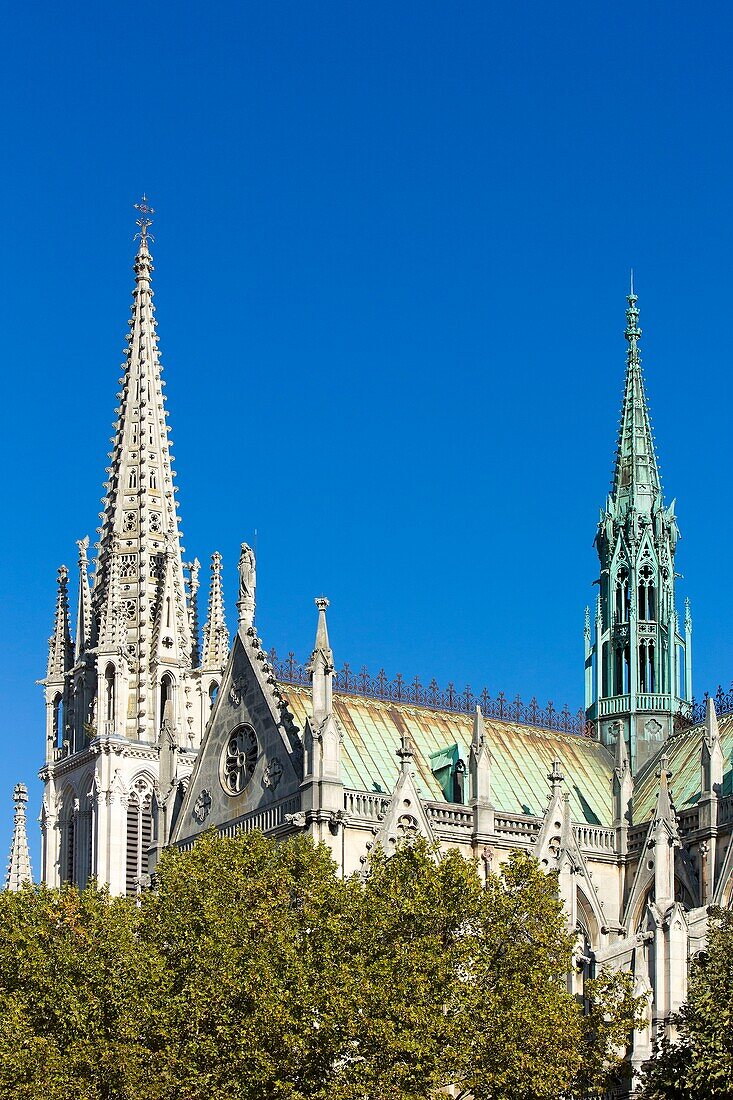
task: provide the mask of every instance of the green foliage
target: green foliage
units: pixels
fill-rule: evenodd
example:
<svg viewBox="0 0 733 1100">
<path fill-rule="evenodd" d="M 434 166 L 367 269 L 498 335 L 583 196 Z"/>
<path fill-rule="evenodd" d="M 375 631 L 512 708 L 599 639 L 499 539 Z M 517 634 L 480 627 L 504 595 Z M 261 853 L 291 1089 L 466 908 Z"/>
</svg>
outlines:
<svg viewBox="0 0 733 1100">
<path fill-rule="evenodd" d="M 643 1095 L 646 1100 L 686 1100 L 691 1096 L 712 1100 L 733 1100 L 733 910 L 712 909 L 710 913 L 708 949 L 691 963 L 687 1002 L 676 1019 L 677 1039 L 675 1043 L 664 1042 L 659 1053 L 645 1065 L 643 1077 Z"/>
<path fill-rule="evenodd" d="M 441 857 L 419 840 L 388 859 L 378 850 L 372 857 L 366 879 L 339 880 L 328 852 L 303 838 L 277 844 L 255 833 L 242 838 L 224 839 L 205 834 L 191 852 L 166 851 L 158 868 L 158 889 L 135 903 L 95 890 L 29 888 L 0 895 L 0 1095 L 26 1100 L 179 1100 L 421 1100 L 448 1086 L 479 1100 L 544 1100 L 594 1095 L 602 1087 L 632 1024 L 635 1007 L 625 979 L 603 975 L 592 986 L 586 1013 L 566 987 L 572 945 L 552 876 L 545 875 L 533 859 L 517 853 L 483 886 L 475 866 L 453 850 Z"/>
</svg>

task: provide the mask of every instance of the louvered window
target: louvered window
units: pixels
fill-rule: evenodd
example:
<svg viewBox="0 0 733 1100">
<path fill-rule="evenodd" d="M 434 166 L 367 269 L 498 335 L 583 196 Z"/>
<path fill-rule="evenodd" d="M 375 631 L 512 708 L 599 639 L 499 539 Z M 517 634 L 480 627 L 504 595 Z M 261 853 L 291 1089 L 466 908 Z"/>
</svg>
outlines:
<svg viewBox="0 0 733 1100">
<path fill-rule="evenodd" d="M 131 794 L 128 805 L 127 814 L 126 855 L 126 892 L 128 896 L 135 896 L 140 892 L 142 877 L 149 873 L 149 848 L 152 842 L 152 795 L 143 779 L 135 785 L 139 788 Z"/>
</svg>

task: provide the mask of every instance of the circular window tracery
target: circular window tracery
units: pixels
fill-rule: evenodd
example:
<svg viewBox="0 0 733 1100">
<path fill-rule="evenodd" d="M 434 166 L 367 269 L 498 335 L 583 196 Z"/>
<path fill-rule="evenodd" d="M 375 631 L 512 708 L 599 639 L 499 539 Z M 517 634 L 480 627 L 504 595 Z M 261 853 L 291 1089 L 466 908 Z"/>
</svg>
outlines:
<svg viewBox="0 0 733 1100">
<path fill-rule="evenodd" d="M 251 725 L 245 724 L 235 729 L 229 736 L 223 750 L 220 763 L 220 780 L 225 791 L 232 796 L 242 793 L 251 779 L 258 757 L 258 744 L 255 731 Z"/>
</svg>

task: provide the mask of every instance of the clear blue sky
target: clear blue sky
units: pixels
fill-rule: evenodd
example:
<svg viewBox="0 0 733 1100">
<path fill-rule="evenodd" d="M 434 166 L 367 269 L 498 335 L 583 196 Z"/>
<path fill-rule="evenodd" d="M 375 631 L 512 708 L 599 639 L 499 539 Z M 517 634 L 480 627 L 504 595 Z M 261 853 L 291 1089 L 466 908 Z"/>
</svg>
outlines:
<svg viewBox="0 0 733 1100">
<path fill-rule="evenodd" d="M 314 595 L 328 594 L 335 659 L 385 670 L 581 705 L 583 612 L 597 568 L 591 540 L 609 482 L 624 368 L 624 312 L 629 266 L 636 268 L 647 380 L 667 496 L 678 498 L 680 594 L 693 600 L 696 693 L 733 677 L 730 462 L 733 260 L 730 5 L 371 1 L 179 3 L 12 5 L 6 9 L 0 71 L 4 261 L 0 300 L 4 388 L 0 411 L 4 506 L 0 592 L 2 622 L 0 848 L 8 850 L 13 782 L 29 782 L 35 819 L 44 741 L 41 691 L 58 564 L 75 565 L 75 538 L 94 536 L 132 285 L 134 202 L 145 189 L 156 207 L 156 294 L 186 549 L 206 563 L 214 548 L 224 553 L 230 621 L 238 543 L 258 531 L 258 624 L 267 644 L 307 656 L 315 629 Z M 38 873 L 37 828 L 32 824 L 34 869 Z"/>
</svg>

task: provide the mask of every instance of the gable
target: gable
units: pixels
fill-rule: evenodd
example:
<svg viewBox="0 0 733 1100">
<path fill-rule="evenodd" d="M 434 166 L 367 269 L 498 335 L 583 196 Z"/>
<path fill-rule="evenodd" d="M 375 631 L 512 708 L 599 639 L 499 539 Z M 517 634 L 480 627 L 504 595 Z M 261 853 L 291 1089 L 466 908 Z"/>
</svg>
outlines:
<svg viewBox="0 0 733 1100">
<path fill-rule="evenodd" d="M 175 827 L 172 842 L 180 843 L 193 838 L 208 828 L 234 827 L 245 819 L 252 825 L 271 829 L 284 822 L 284 814 L 298 811 L 302 776 L 302 747 L 297 737 L 290 731 L 262 664 L 262 652 L 255 638 L 246 642 L 236 635 L 221 686 Z"/>
<path fill-rule="evenodd" d="M 673 736 L 664 743 L 662 750 L 668 759 L 668 767 L 671 774 L 670 789 L 675 808 L 678 812 L 695 805 L 699 801 L 701 785 L 701 748 L 704 729 L 704 723 L 691 729 Z M 656 776 L 657 768 L 650 763 L 636 783 L 633 805 L 634 820 L 639 823 L 648 819 L 654 811 L 658 782 Z M 721 791 L 723 796 L 733 793 L 733 773 L 731 763 L 731 756 L 733 752 L 733 715 L 718 716 L 718 726 L 723 759 L 723 781 Z"/>
</svg>

